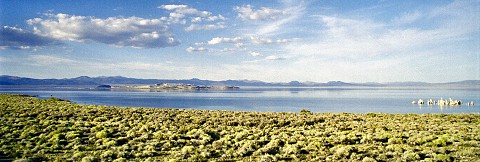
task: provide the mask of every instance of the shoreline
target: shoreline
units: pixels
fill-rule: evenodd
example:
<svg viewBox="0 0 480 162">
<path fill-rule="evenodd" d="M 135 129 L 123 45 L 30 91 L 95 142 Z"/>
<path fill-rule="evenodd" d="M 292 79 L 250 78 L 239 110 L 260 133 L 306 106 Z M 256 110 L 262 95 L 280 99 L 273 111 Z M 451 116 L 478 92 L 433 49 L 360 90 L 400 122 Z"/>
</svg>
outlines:
<svg viewBox="0 0 480 162">
<path fill-rule="evenodd" d="M 137 108 L 75 104 L 55 99 L 47 99 L 43 100 L 25 96 L 0 94 L 1 107 L 0 118 L 2 125 L 1 136 L 0 158 L 17 159 L 57 160 L 138 161 L 152 160 L 167 161 L 192 161 L 215 160 L 222 161 L 255 160 L 334 161 L 341 160 L 364 161 L 412 160 L 471 161 L 480 160 L 480 114 L 425 114 L 349 113 L 310 113 L 306 111 L 297 113 L 275 112 L 246 112 L 211 110 L 197 110 L 154 108 Z"/>
</svg>

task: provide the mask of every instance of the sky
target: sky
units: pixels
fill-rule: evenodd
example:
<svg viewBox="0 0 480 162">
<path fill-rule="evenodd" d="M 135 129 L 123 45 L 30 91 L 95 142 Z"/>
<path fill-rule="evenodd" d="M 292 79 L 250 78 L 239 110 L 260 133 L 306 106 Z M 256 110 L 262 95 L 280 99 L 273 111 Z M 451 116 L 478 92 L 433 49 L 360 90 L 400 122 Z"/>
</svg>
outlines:
<svg viewBox="0 0 480 162">
<path fill-rule="evenodd" d="M 335 80 L 350 82 L 388 82 L 415 81 L 439 83 L 466 80 L 480 80 L 480 0 L 445 1 L 441 0 L 407 0 L 403 1 L 377 0 L 352 1 L 348 0 L 264 0 L 260 1 L 190 0 L 107 0 L 103 1 L 89 0 L 84 1 L 70 0 L 33 1 L 27 0 L 0 0 L 0 75 L 8 75 L 37 78 L 71 78 L 81 76 L 118 76 L 154 79 L 185 79 L 196 78 L 214 80 L 242 79 L 275 82 L 301 81 L 324 82 Z"/>
</svg>

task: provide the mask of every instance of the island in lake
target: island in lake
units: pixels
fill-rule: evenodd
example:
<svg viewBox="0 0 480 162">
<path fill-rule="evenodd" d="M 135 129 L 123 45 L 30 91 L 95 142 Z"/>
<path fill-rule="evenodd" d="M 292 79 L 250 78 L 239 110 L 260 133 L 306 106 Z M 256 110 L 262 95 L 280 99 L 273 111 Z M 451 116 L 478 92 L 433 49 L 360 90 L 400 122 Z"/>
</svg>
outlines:
<svg viewBox="0 0 480 162">
<path fill-rule="evenodd" d="M 228 86 L 224 85 L 220 86 L 213 86 L 197 85 L 193 84 L 173 83 L 157 83 L 159 84 L 147 85 L 116 85 L 118 86 L 102 85 L 98 86 L 97 89 L 140 89 L 161 90 L 177 90 L 181 91 L 200 90 L 226 90 L 239 89 L 239 87 L 237 86 Z"/>
</svg>

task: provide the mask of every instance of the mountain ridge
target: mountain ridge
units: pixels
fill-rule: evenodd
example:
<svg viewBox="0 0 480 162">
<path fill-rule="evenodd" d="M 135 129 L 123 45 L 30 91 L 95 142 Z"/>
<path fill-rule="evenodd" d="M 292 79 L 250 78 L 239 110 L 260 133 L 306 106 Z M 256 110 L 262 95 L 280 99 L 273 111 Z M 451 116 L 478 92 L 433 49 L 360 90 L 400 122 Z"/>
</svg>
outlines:
<svg viewBox="0 0 480 162">
<path fill-rule="evenodd" d="M 74 78 L 52 79 L 39 79 L 15 76 L 1 75 L 0 78 L 0 85 L 94 85 L 117 84 L 146 84 L 169 83 L 196 84 L 194 85 L 224 85 L 247 86 L 288 86 L 297 87 L 320 86 L 337 86 L 341 87 L 350 86 L 364 86 L 373 87 L 396 86 L 428 86 L 451 85 L 476 85 L 480 86 L 480 80 L 466 80 L 454 82 L 438 83 L 416 82 L 394 82 L 380 83 L 376 82 L 356 83 L 352 83 L 340 81 L 330 81 L 325 83 L 311 82 L 304 82 L 294 81 L 279 83 L 266 82 L 257 80 L 226 80 L 220 81 L 204 80 L 196 78 L 188 79 L 147 79 L 131 78 L 120 76 L 101 76 L 97 77 L 81 76 Z"/>
</svg>

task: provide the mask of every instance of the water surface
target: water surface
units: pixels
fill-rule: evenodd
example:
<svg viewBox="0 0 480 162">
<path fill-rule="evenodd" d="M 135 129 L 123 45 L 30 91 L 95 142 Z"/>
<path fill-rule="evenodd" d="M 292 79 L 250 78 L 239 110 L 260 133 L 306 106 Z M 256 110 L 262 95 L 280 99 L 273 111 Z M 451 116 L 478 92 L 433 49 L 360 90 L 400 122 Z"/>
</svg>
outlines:
<svg viewBox="0 0 480 162">
<path fill-rule="evenodd" d="M 479 99 L 480 97 L 479 89 L 461 88 L 417 88 L 412 87 L 380 88 L 376 87 L 330 88 L 287 88 L 243 87 L 237 90 L 217 91 L 212 90 L 190 91 L 162 91 L 158 92 L 123 90 L 95 90 L 82 87 L 12 87 L 4 86 L 0 88 L 0 93 L 8 93 L 34 95 L 43 98 L 55 97 L 70 100 L 76 103 L 87 104 L 119 106 L 140 107 L 175 108 L 217 110 L 251 111 L 270 112 L 298 112 L 302 109 L 307 109 L 313 112 L 343 112 L 360 113 L 373 112 L 396 113 L 480 113 Z M 464 101 L 473 101 L 478 105 L 474 106 L 468 106 L 465 104 L 460 106 L 416 105 L 411 104 L 411 101 L 421 99 L 425 100 L 432 99 L 436 100 L 442 98 L 446 99 L 450 98 L 457 99 Z"/>
</svg>

